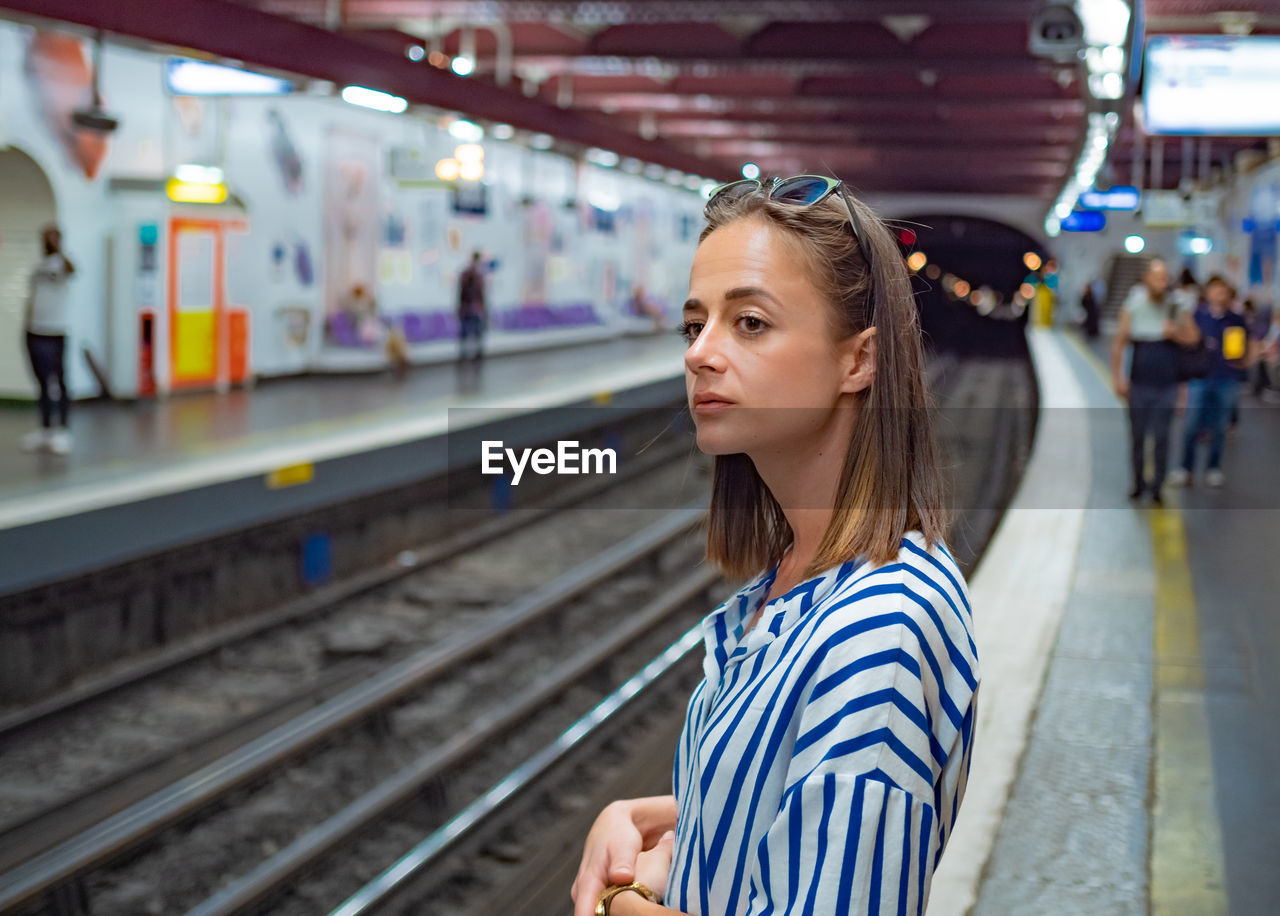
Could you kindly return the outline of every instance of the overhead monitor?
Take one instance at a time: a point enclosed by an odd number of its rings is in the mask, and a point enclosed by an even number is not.
[[[1147,41],[1143,96],[1145,129],[1152,134],[1194,135],[1271,136],[1280,134],[1280,36],[1164,35],[1152,37]]]

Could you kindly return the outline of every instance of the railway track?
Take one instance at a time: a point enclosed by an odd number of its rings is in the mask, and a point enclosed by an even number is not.
[[[260,858],[261,844],[242,844],[227,839],[297,832],[306,816],[321,821],[412,761],[427,757],[446,769],[493,740],[500,731],[528,723],[503,715],[514,693],[538,698],[531,711],[572,686],[575,681],[549,682],[567,651],[580,650],[571,669],[580,679],[607,662],[607,657],[584,669],[580,660],[600,651],[596,644],[617,629],[608,609],[640,601],[656,580],[672,575],[707,577],[697,571],[700,544],[690,536],[702,513],[683,509],[620,542],[449,639],[418,651],[176,781],[0,876],[0,913],[54,893],[93,900],[95,911],[171,911],[188,905],[219,876]],[[480,731],[459,747],[454,736],[467,733],[471,723],[493,721],[495,731]],[[140,888],[164,888],[163,900],[134,899]],[[121,869],[103,868],[125,852],[133,856]],[[182,861],[193,871],[176,875],[170,868]],[[332,789],[326,798],[315,798],[317,786]],[[197,816],[200,820],[176,830],[167,829]],[[275,820],[286,812],[291,816],[286,826]],[[439,778],[438,769],[422,779]]]
[[[638,498],[679,492],[682,480],[696,493],[701,472],[686,465],[686,445],[652,454],[622,481],[582,486],[561,494],[550,505],[486,523],[379,570],[376,587],[367,573],[307,600],[302,614],[294,604],[249,625],[183,649],[184,665],[170,664],[111,683],[104,691],[28,713],[0,732],[0,874],[7,869],[345,689],[378,668],[469,625],[491,606],[522,590],[531,575],[542,579],[641,526],[644,513],[626,510],[565,512],[599,494],[604,486],[628,486]],[[470,571],[487,564],[488,579],[477,589]],[[512,555],[533,563],[512,563]]]

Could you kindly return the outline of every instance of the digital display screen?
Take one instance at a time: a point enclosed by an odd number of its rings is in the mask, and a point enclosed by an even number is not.
[[[1143,103],[1146,132],[1153,134],[1196,135],[1270,136],[1280,134],[1280,36],[1166,35],[1149,38],[1146,47]]]

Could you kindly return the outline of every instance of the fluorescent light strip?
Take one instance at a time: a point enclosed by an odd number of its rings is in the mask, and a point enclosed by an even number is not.
[[[342,90],[341,96],[343,100],[351,104],[376,110],[392,113],[402,113],[407,110],[408,104],[404,98],[380,91],[358,86],[348,86]]]
[[[277,95],[291,93],[294,85],[286,80],[227,66],[173,57],[167,64],[166,80],[170,92],[179,95]]]

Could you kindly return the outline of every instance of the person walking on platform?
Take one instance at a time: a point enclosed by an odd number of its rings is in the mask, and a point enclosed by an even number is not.
[[[683,325],[687,397],[701,450],[716,457],[706,546],[709,559],[730,577],[755,576],[702,622],[705,680],[695,688],[675,751],[674,794],[612,802],[589,830],[573,890],[575,916],[766,913],[922,913],[966,787],[975,730],[979,673],[966,583],[944,543],[946,526],[922,372],[921,333],[908,275],[895,236],[833,178],[801,176],[784,180],[735,182],[713,191],[693,263]]]
[[[1087,283],[1081,296],[1081,304],[1084,315],[1083,329],[1087,338],[1094,339],[1098,337],[1100,332],[1099,324],[1102,296],[1099,292],[1100,282],[1095,279]]]
[[[1176,344],[1186,346],[1196,342],[1198,332],[1192,320],[1192,311],[1181,306],[1169,290],[1169,276],[1166,264],[1158,258],[1150,262],[1140,284],[1134,286],[1124,303],[1113,343],[1111,363],[1114,390],[1119,398],[1127,399],[1131,439],[1132,489],[1128,497],[1138,500],[1148,488],[1155,503],[1162,503],[1161,490],[1166,478],[1169,434],[1178,392]],[[1145,444],[1148,436],[1154,440],[1154,477],[1148,482],[1145,477]],[[1124,352],[1127,344],[1133,344],[1128,381],[1122,375]]]
[[[69,329],[67,293],[67,285],[76,268],[62,250],[61,231],[55,226],[48,226],[42,232],[44,255],[30,276],[30,289],[24,315],[25,340],[31,368],[37,382],[41,428],[23,436],[21,447],[27,451],[47,450],[61,456],[70,452],[69,414],[70,400],[65,377],[65,358],[66,340]]]
[[[459,362],[468,358],[467,338],[474,338],[474,349],[470,357],[479,360],[483,358],[483,336],[485,328],[486,312],[484,277],[480,250],[475,250],[472,254],[470,264],[460,275],[458,297],[459,339]]]
[[[1209,436],[1209,453],[1205,481],[1211,487],[1220,487],[1225,481],[1221,463],[1226,428],[1247,370],[1256,357],[1256,342],[1251,340],[1247,321],[1244,316],[1231,308],[1236,294],[1224,278],[1214,275],[1205,285],[1206,302],[1194,312],[1194,316],[1201,338],[1213,355],[1213,365],[1206,377],[1188,381],[1188,403],[1181,466],[1171,475],[1170,482],[1177,486],[1191,486],[1193,482],[1197,442],[1204,433]]]

